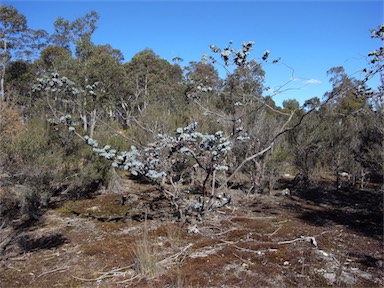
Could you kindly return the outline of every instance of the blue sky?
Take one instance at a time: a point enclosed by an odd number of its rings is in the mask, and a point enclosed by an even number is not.
[[[325,92],[331,89],[325,72],[334,66],[344,66],[348,74],[353,74],[357,78],[363,78],[359,71],[366,66],[368,53],[383,44],[377,40],[371,39],[369,30],[376,28],[383,23],[383,1],[256,1],[90,1],[2,1],[2,4],[12,5],[27,17],[28,25],[34,29],[45,29],[52,34],[54,21],[60,16],[69,20],[73,20],[93,10],[97,11],[100,17],[93,39],[95,44],[109,44],[113,47],[121,50],[125,57],[125,61],[129,61],[133,55],[146,48],[152,48],[160,57],[171,61],[176,56],[183,58],[182,66],[192,61],[199,61],[204,53],[210,54],[209,44],[225,47],[231,39],[234,48],[239,49],[243,41],[255,41],[255,48],[250,56],[260,58],[265,50],[269,50],[271,59],[281,57],[282,61],[278,64],[264,66],[266,73],[266,85],[276,90],[294,76],[295,80],[285,87],[289,90],[273,97],[278,105],[285,99],[297,99],[300,103],[315,96],[321,98]],[[379,83],[377,79],[370,84],[374,87]]]

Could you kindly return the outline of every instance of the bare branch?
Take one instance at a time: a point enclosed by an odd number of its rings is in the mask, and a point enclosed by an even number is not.
[[[64,267],[59,267],[52,270],[46,271],[37,276],[36,279],[48,274],[60,271],[61,272],[62,272],[69,269],[69,267],[67,266],[62,266]]]
[[[155,131],[154,131],[147,127],[145,127],[134,117],[132,117],[132,118],[137,125],[144,130],[151,133],[151,134],[155,134]]]
[[[299,241],[305,241],[309,242],[317,248],[318,246],[315,238],[313,237],[300,236],[302,237],[294,239],[293,240],[285,241],[278,242],[279,245],[285,244],[289,244]]]
[[[200,103],[198,102],[200,101],[195,100],[194,101],[200,108],[204,110],[204,112],[214,115],[215,115],[221,118],[226,121],[232,121],[232,118],[226,117],[226,115],[222,114],[212,111],[205,107]]]
[[[227,186],[227,184],[241,169],[246,163],[263,155],[273,148],[273,147],[278,136],[279,136],[283,133],[282,132],[286,130],[285,128],[289,123],[294,115],[294,111],[290,116],[289,118],[284,124],[280,130],[280,131],[273,139],[269,146],[255,154],[243,160],[240,164],[235,170],[224,182],[220,187],[219,189],[222,189]]]
[[[144,146],[140,144],[140,143],[133,139],[129,137],[128,137],[120,131],[119,131],[115,129],[107,123],[99,118],[100,117],[96,116],[97,120],[101,122],[102,124],[106,126],[116,134],[120,136],[128,141],[130,141],[134,143],[142,148]]]

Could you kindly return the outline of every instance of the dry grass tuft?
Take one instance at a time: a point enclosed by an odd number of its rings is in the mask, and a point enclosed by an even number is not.
[[[135,266],[137,273],[147,278],[152,279],[159,275],[161,270],[158,257],[159,253],[158,249],[155,242],[148,234],[147,219],[145,220],[142,237],[136,241],[134,250],[135,260]]]

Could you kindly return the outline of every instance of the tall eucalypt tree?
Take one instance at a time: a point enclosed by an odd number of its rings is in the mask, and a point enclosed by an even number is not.
[[[6,92],[7,88],[5,84],[5,79],[6,69],[13,59],[32,62],[31,61],[41,50],[49,44],[48,37],[48,33],[44,30],[36,30],[30,29],[27,25],[27,21],[25,16],[17,11],[14,7],[5,5],[0,5],[0,106],[6,99]]]
[[[27,29],[27,23],[26,19],[24,15],[18,13],[16,9],[10,6],[0,5],[0,36],[1,40],[0,53],[1,59],[2,59],[0,63],[1,67],[0,92],[0,103],[4,102],[5,98],[5,93],[4,80],[6,69],[11,57],[11,51],[18,48],[21,45],[20,40],[21,39],[20,34],[24,33]]]

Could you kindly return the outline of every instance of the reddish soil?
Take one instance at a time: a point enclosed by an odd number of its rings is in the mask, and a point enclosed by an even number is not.
[[[279,196],[243,195],[241,191],[230,191],[234,199],[232,206],[224,207],[210,213],[203,221],[184,225],[172,220],[167,203],[148,185],[128,182],[125,194],[132,199],[122,206],[121,195],[102,193],[91,199],[68,201],[56,208],[47,211],[39,222],[19,230],[2,229],[0,242],[13,237],[3,252],[0,273],[0,287],[226,287],[383,287],[383,192],[373,187],[363,191],[334,191],[323,187],[309,190],[295,191],[294,196]]]

